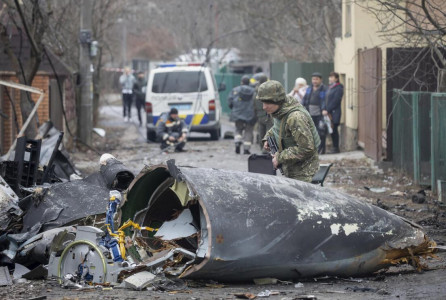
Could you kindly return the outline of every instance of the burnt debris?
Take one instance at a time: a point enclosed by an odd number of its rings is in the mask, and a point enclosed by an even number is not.
[[[159,287],[177,282],[179,278],[190,279],[209,279],[227,282],[274,278],[280,280],[295,280],[305,277],[330,276],[357,276],[366,275],[395,264],[410,263],[418,268],[422,267],[419,258],[433,255],[436,243],[426,236],[421,227],[382,209],[339,191],[282,177],[225,170],[179,167],[171,160],[165,164],[145,167],[136,177],[119,161],[108,153],[101,157],[99,171],[82,179],[72,180],[66,178],[25,187],[19,183],[20,197],[10,187],[6,181],[0,181],[1,228],[2,234],[1,264],[12,269],[17,262],[27,267],[36,279],[43,275],[57,278],[62,285],[68,288],[84,288],[90,284],[115,285],[139,290],[150,286]],[[51,155],[47,162],[55,163],[55,155]],[[57,177],[55,167],[51,172],[51,178]]]

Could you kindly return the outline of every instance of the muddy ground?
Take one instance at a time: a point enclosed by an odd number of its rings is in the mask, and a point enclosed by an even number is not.
[[[295,283],[281,283],[274,285],[258,286],[251,283],[237,284],[229,284],[187,281],[179,285],[172,287],[172,291],[134,291],[114,289],[110,290],[95,289],[82,291],[63,289],[52,281],[33,281],[0,288],[0,299],[27,299],[35,297],[45,296],[49,299],[235,299],[236,293],[249,293],[256,294],[268,290],[274,293],[266,299],[309,299],[313,296],[318,299],[446,299],[446,255],[438,252],[438,258],[424,261],[429,270],[419,272],[410,266],[396,266],[365,278],[322,278],[301,280],[302,286],[295,287]],[[164,154],[159,149],[159,145],[146,143],[144,125],[138,128],[136,113],[131,123],[124,123],[121,114],[121,107],[106,105],[102,108],[100,125],[107,133],[105,138],[94,136],[94,150],[84,148],[70,154],[79,169],[85,175],[97,170],[100,154],[108,152],[124,162],[136,174],[145,164],[157,164],[169,159],[175,159],[178,165],[219,168],[247,171],[247,155],[235,155],[232,140],[209,141],[206,135],[193,134],[185,152]],[[335,155],[325,155],[320,158],[322,163],[332,162],[333,166],[326,180],[325,186],[342,190],[424,226],[429,236],[440,245],[444,245],[446,241],[446,210],[431,194],[429,189],[425,191],[426,197],[417,197],[419,203],[412,202],[412,196],[424,188],[413,184],[411,179],[391,169],[384,170],[377,167],[359,151]],[[234,130],[226,120],[222,131]],[[256,146],[253,152],[260,152]]]

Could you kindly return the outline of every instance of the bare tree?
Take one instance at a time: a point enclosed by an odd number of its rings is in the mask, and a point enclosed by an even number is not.
[[[412,66],[415,71],[424,70],[419,66],[426,61],[427,55],[436,67],[437,89],[438,92],[446,92],[446,50],[444,46],[446,41],[446,3],[441,0],[408,0],[404,1],[394,0],[375,0],[367,2],[366,1],[356,0],[356,4],[361,6],[376,16],[380,26],[380,34],[383,39],[391,42],[397,46],[404,48],[412,48],[414,55],[405,60],[401,59],[402,62],[394,74],[388,74],[387,77],[392,76],[398,76]],[[411,79],[417,74],[410,74]]]
[[[28,1],[24,2],[15,0],[13,1],[4,1],[0,8],[0,32],[1,48],[8,56],[11,62],[19,82],[27,85],[31,84],[38,70],[44,54],[44,42],[45,34],[48,29],[48,19],[52,12],[49,2],[37,1]],[[27,119],[34,105],[28,92],[21,92],[20,99],[21,114],[23,121]],[[27,129],[25,134],[29,137],[34,137],[37,132],[37,118],[35,115]],[[21,58],[22,50],[25,51],[22,47],[24,39],[30,44],[29,53],[24,54],[28,59],[24,60]],[[20,39],[19,52],[15,51],[11,37],[17,36],[13,33],[17,33]]]
[[[163,39],[173,37],[175,47],[163,50],[172,57],[181,53],[190,52],[191,49],[228,48],[238,48],[241,52],[242,56],[248,59],[280,60],[295,59],[303,61],[331,61],[333,57],[334,45],[334,37],[340,34],[341,0],[316,0],[311,2],[306,0],[248,1],[226,0],[195,0],[191,1],[171,0],[153,0],[149,2],[141,3],[135,12],[133,20],[139,28],[163,28],[166,34],[160,37],[154,36],[151,41],[155,44],[163,43]]]
[[[97,122],[98,109],[101,92],[101,77],[103,66],[108,62],[113,60],[119,52],[121,42],[120,37],[122,36],[116,33],[116,25],[120,19],[125,18],[129,15],[129,5],[128,1],[120,0],[101,0],[99,1],[94,1],[92,29],[92,39],[98,42],[98,49],[97,56],[92,59],[93,67],[93,109],[94,113],[93,122]],[[67,0],[53,0],[52,6],[53,10],[49,23],[50,30],[47,33],[47,45],[64,61],[75,70],[79,70],[79,20],[80,8],[77,1]]]

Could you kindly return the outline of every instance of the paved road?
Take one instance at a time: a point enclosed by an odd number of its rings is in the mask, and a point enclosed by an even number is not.
[[[61,297],[101,298],[106,297],[110,299],[131,297],[135,299],[155,297],[159,299],[234,299],[234,293],[241,292],[258,293],[265,290],[278,290],[282,294],[267,299],[300,299],[298,295],[314,295],[319,299],[422,299],[446,299],[446,278],[444,254],[440,254],[440,260],[428,260],[428,264],[433,270],[427,272],[419,273],[409,266],[393,267],[386,274],[351,281],[342,279],[306,280],[303,288],[296,288],[291,285],[256,286],[252,284],[236,285],[228,285],[223,288],[189,288],[190,293],[170,295],[165,293],[151,292],[116,291],[110,292],[84,292],[68,291],[55,288],[49,294],[56,298]],[[144,164],[157,164],[169,159],[175,159],[178,165],[229,169],[247,171],[247,155],[235,155],[233,140],[210,141],[205,135],[192,134],[185,153],[176,153],[162,154],[158,144],[147,143],[145,139],[145,126],[139,127],[135,112],[131,123],[125,123],[121,115],[121,107],[108,105],[101,108],[101,126],[108,132],[105,139],[95,137],[97,148],[102,152],[110,152],[132,169],[136,175]],[[370,184],[378,186],[386,182],[390,189],[408,189],[407,185],[397,183],[398,178],[373,168],[361,152],[352,152],[335,155],[326,155],[321,158],[324,162],[330,161],[336,163],[326,184],[344,190],[367,201],[376,201],[376,197],[383,199],[384,194],[375,195],[368,191],[363,195],[365,182],[373,180]],[[88,156],[83,153],[75,154],[76,165],[86,173],[97,170],[99,156],[92,153]],[[430,236],[442,244],[446,243],[444,227],[430,226],[428,230]],[[393,205],[399,214],[406,215],[400,209],[402,203],[411,203],[410,199],[390,197],[387,203]],[[234,130],[233,126],[225,119],[223,123],[223,132]],[[433,214],[434,205],[429,205],[426,213]],[[407,218],[415,220],[418,215],[414,213]],[[253,152],[259,153],[260,149],[255,147]]]

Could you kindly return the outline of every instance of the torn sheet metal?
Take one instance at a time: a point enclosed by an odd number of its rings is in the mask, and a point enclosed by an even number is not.
[[[34,195],[21,204],[26,212],[23,219],[23,228],[22,233],[29,234],[22,241],[22,242],[37,233],[63,226],[74,224],[85,217],[91,220],[88,224],[97,225],[101,218],[95,217],[98,215],[104,215],[109,198],[110,189],[118,188],[123,189],[127,188],[134,176],[123,164],[115,159],[110,155],[112,158],[107,160],[105,164],[101,164],[100,171],[93,174],[81,180],[54,184],[50,186],[43,186],[35,189]]]
[[[108,201],[109,193],[109,189],[105,186],[104,181],[101,175],[97,173],[84,179],[63,183],[58,183],[36,190],[32,197],[28,202],[25,209],[26,213],[23,218],[23,228],[22,233],[29,233],[25,240],[37,233],[49,230],[55,228],[68,225],[88,216],[92,216],[94,223],[94,216],[103,214]]]
[[[223,281],[242,281],[265,277],[272,277],[285,280],[326,275],[353,276],[369,274],[394,263],[409,261],[417,256],[432,253],[430,247],[435,244],[424,233],[420,227],[384,210],[336,190],[317,186],[286,178],[234,171],[197,168],[177,168],[170,162],[169,167],[164,165],[145,168],[130,185],[122,212],[122,223],[135,214],[141,224],[147,226],[173,220],[184,207],[181,201],[169,187],[175,181],[184,182],[188,185],[191,199],[187,205],[200,229],[197,245],[194,250],[198,259],[182,273],[181,277],[213,279]]]
[[[49,251],[59,243],[59,248],[63,248],[75,238],[76,228],[72,226],[65,226],[67,227],[56,228],[43,232],[32,237],[21,245],[17,250],[17,253],[15,257],[15,262],[21,263],[29,268],[40,264],[48,264],[51,251]]]
[[[12,285],[13,283],[11,276],[10,276],[8,268],[4,266],[0,267],[0,286],[5,286]]]
[[[63,144],[55,150],[57,144],[60,133],[60,131],[56,129],[51,121],[47,121],[39,127],[39,134],[42,138],[42,143],[40,155],[40,161],[41,165],[46,166],[49,164],[51,157],[55,151],[53,159],[52,164],[54,174],[58,178],[64,181],[70,180],[70,176],[74,174],[80,175],[79,173],[75,168],[71,161],[70,162],[69,156],[63,148]]]
[[[18,206],[19,199],[15,192],[14,192],[2,177],[0,175],[0,232],[6,231],[8,227],[12,222],[15,219],[22,215],[23,211]]]
[[[177,218],[171,221],[164,222],[163,224],[156,233],[154,237],[160,238],[164,240],[175,240],[181,238],[192,236],[198,232],[196,227],[193,224],[193,217],[189,209],[184,209],[181,213]]]

